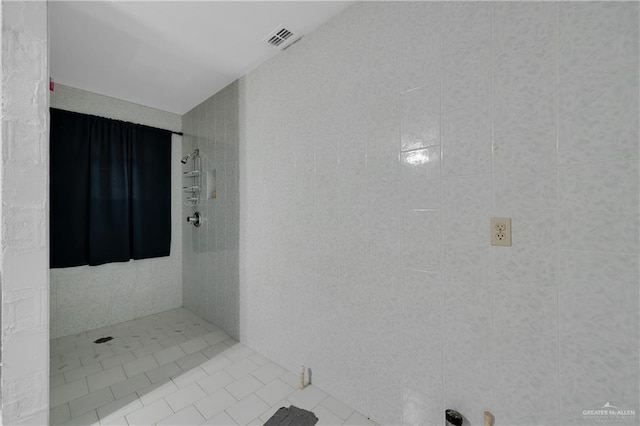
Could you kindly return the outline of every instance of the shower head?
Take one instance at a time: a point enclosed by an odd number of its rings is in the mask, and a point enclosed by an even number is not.
[[[181,161],[182,164],[186,164],[189,158],[194,157],[192,156],[197,156],[199,153],[199,149],[195,149],[194,152],[188,155],[183,157],[181,160]]]

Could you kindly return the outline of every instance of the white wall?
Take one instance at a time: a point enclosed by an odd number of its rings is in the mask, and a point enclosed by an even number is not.
[[[182,138],[174,134],[172,141],[172,232],[170,257],[137,260],[101,265],[51,269],[50,303],[51,307],[51,338],[59,337],[144,316],[182,306],[182,178],[181,174]],[[178,115],[57,84],[51,96],[51,107],[127,121],[177,131],[181,131],[181,119]]]
[[[2,332],[1,409],[0,424],[14,425],[23,424],[42,425],[48,423],[49,366],[48,287],[48,211],[49,207],[48,186],[48,64],[47,2],[31,1],[2,2],[2,50],[1,93],[2,99],[0,185],[1,209],[1,236],[0,269],[2,276]]]
[[[594,422],[582,413],[610,402],[622,409],[639,410],[638,167],[638,3],[402,2],[396,3],[358,3],[285,52],[254,70],[239,82],[240,192],[240,339],[295,372],[301,364],[312,367],[314,383],[385,424],[442,424],[444,408],[458,408],[474,426],[481,423],[483,409],[492,410],[501,425],[562,425]],[[489,217],[512,217],[513,247],[489,246]],[[620,423],[638,424],[638,415]],[[209,110],[200,121],[217,118]]]

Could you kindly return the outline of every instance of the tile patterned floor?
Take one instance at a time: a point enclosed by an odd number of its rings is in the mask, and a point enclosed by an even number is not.
[[[318,425],[375,425],[365,417],[313,385],[299,391],[297,377],[229,336],[217,327],[184,309],[177,309],[51,341],[51,386],[50,399],[51,425],[262,425],[279,407],[293,405],[313,411],[319,419]],[[114,336],[109,343],[96,344],[92,341],[104,336]]]

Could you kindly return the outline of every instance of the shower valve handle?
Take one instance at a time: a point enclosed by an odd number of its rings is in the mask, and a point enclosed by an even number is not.
[[[192,216],[187,216],[186,221],[187,219],[187,222],[192,224],[196,227],[199,227],[201,224],[201,218],[200,213],[196,211]]]

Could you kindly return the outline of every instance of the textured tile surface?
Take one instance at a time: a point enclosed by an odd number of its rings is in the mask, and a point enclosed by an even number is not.
[[[54,425],[70,424],[77,425],[102,424],[109,425],[145,425],[154,424],[187,426],[204,424],[237,425],[262,425],[279,407],[295,404],[318,413],[325,424],[342,425],[356,412],[345,403],[312,385],[307,386],[303,391],[297,390],[299,378],[247,346],[232,339],[212,339],[212,346],[204,336],[211,336],[215,326],[184,309],[177,309],[114,325],[113,332],[119,337],[110,342],[110,350],[117,352],[135,346],[143,366],[153,361],[170,359],[183,353],[184,348],[202,348],[188,356],[201,355],[200,364],[190,366],[182,370],[172,361],[127,379],[121,366],[112,367],[51,389],[50,423]],[[104,352],[105,348],[92,342],[94,336],[104,330],[91,330],[84,333],[52,340],[52,358],[64,358],[73,366],[74,360],[98,350]],[[146,336],[177,330],[192,337],[165,349]],[[164,369],[172,365],[181,373],[161,378],[153,384],[153,370]],[[235,378],[224,369],[240,374]],[[210,358],[203,353],[213,354]]]
[[[584,338],[588,337],[613,344],[624,342],[630,346],[638,346],[640,315],[636,305],[640,290],[637,285],[639,268],[637,255],[600,252],[570,251],[561,251],[559,258],[559,316],[561,332]]]
[[[638,5],[615,3],[605,6],[596,2],[582,7],[566,4],[558,5],[559,94],[559,132],[558,161],[562,164],[627,160],[637,158],[638,122],[638,97],[631,94],[638,92],[637,66],[638,60],[638,27],[637,23]]]
[[[629,346],[623,341],[619,344],[615,344],[590,338],[572,337],[562,333],[560,348],[560,424],[585,424],[584,410],[595,410],[600,409],[608,402],[622,410],[632,410],[638,400],[638,391],[637,384],[629,377],[638,377],[640,360],[637,351],[637,347]],[[636,420],[633,416],[615,420],[625,424],[633,425]]]
[[[383,424],[441,424],[443,409],[457,406],[473,426],[481,423],[477,413],[490,408],[501,422],[515,426],[583,424],[582,410],[637,398],[638,378],[630,363],[637,359],[639,218],[638,209],[638,4],[618,2],[379,2],[354,4],[284,54],[272,59],[185,116],[186,151],[198,145],[224,160],[225,197],[238,189],[239,212],[216,199],[206,239],[199,233],[185,233],[185,300],[227,331],[294,372],[303,364],[312,368],[317,385]],[[512,217],[512,247],[489,246],[489,218],[494,216]],[[219,231],[238,224],[217,219],[220,209],[239,216],[238,251],[221,249]],[[323,418],[367,424],[367,418],[324,405]],[[611,343],[613,358],[629,376],[608,375],[613,364],[596,341]],[[226,360],[202,368],[223,372],[241,360]],[[259,367],[249,373],[269,387],[271,376]],[[295,389],[296,375],[283,375],[278,379]],[[237,266],[238,275],[224,276],[227,265]],[[605,365],[591,380],[587,369]],[[217,149],[221,134],[230,152]],[[227,385],[210,383],[214,392]],[[238,181],[228,171],[238,170]]]
[[[490,215],[491,207],[491,175],[474,175],[461,177],[449,177],[443,180],[443,189],[444,193],[442,226],[444,240],[448,242],[486,244],[487,238],[487,219]]]
[[[48,358],[49,350],[47,342],[50,331],[50,321],[57,321],[57,314],[50,315],[48,303],[50,294],[48,267],[49,262],[48,223],[50,200],[48,188],[49,176],[49,93],[46,88],[49,70],[48,4],[18,1],[2,5],[2,81],[0,87],[2,94],[2,116],[0,120],[3,147],[0,157],[2,166],[0,192],[2,211],[0,222],[2,229],[2,255],[0,259],[0,270],[2,277],[1,299],[2,323],[2,364],[1,368],[2,424],[46,424],[49,413]]]
[[[638,207],[640,195],[640,182],[638,178],[638,161],[626,161],[624,162],[604,163],[570,166],[559,170],[559,184],[561,192],[559,203],[561,247],[568,249],[591,250],[637,253],[640,247],[638,236],[640,229]]]

